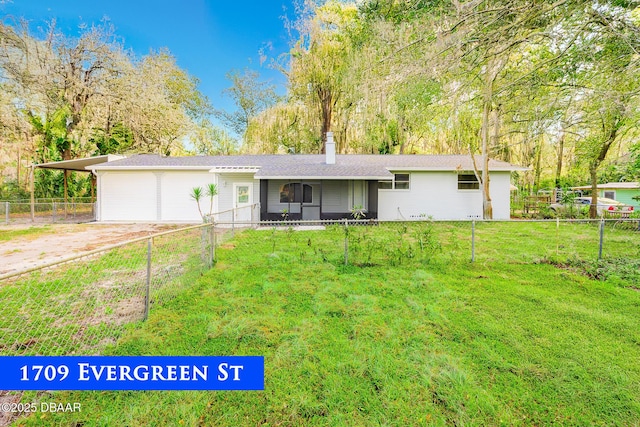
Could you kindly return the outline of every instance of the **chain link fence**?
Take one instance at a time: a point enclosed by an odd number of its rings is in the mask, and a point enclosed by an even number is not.
[[[260,204],[256,203],[228,210],[217,212],[209,216],[208,221],[216,223],[219,226],[225,228],[245,228],[248,226],[254,227],[258,225],[260,217]]]
[[[243,249],[234,255],[238,260],[253,256],[292,257],[291,262],[326,262],[336,265],[375,266],[399,266],[417,260],[425,264],[440,264],[446,266],[462,262],[488,263],[497,262],[520,264],[546,262],[561,263],[571,259],[596,260],[604,258],[640,258],[640,219],[601,220],[433,221],[381,222],[366,220],[316,221],[281,221],[256,223],[253,231],[236,236],[230,228],[230,224],[216,223],[216,227],[225,227],[223,232],[218,231],[218,244],[232,240],[222,247]],[[311,231],[325,230],[319,233]]]
[[[212,266],[214,253],[214,229],[211,223],[167,232],[93,251],[59,262],[17,273],[0,276],[0,355],[65,355],[78,354],[87,355],[100,354],[107,346],[115,344],[127,324],[146,319],[150,310],[170,300],[190,286],[199,273]]]
[[[367,220],[244,222],[236,221],[210,223],[162,233],[87,253],[42,267],[0,277],[0,355],[39,355],[100,354],[107,346],[115,344],[128,324],[144,320],[153,308],[174,298],[194,283],[201,273],[218,261],[223,264],[241,262],[249,268],[257,257],[285,259],[289,263],[323,263],[331,267],[426,266],[446,270],[462,263],[490,264],[495,263],[525,264],[546,262],[561,263],[573,260],[623,259],[628,265],[640,265],[640,220],[528,221],[442,221],[380,222]]]
[[[0,201],[0,223],[8,224],[21,223],[71,223],[90,222],[95,220],[95,204],[88,201],[75,201],[67,202],[55,200],[47,200],[34,203],[34,210],[33,221],[31,214],[31,203],[27,201]]]

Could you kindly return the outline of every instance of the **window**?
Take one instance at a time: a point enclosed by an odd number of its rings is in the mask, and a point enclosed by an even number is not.
[[[306,184],[303,185],[299,183],[289,183],[281,186],[280,191],[280,203],[313,203],[313,186]]]
[[[458,174],[458,190],[475,190],[479,189],[479,182],[475,174],[471,173],[465,173],[461,174]]]
[[[408,173],[406,174],[394,174],[394,177],[395,189],[404,189],[408,190],[409,188],[409,175]]]
[[[237,204],[249,203],[249,187],[247,186],[238,186],[236,190]]]
[[[410,189],[410,173],[398,173],[394,175],[394,179],[387,181],[379,181],[378,189],[401,189],[406,190]]]
[[[614,191],[604,191],[604,198],[607,198],[615,200],[616,192]]]

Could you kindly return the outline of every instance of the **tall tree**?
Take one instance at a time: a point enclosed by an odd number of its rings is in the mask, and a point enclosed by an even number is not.
[[[208,120],[204,118],[196,127],[191,138],[191,142],[197,155],[229,155],[238,153],[238,141],[223,129],[214,125]]]
[[[237,69],[227,73],[226,78],[231,82],[231,86],[222,92],[231,98],[236,106],[236,110],[231,112],[223,110],[216,111],[216,116],[220,118],[226,126],[227,126],[240,137],[244,138],[248,126],[251,120],[256,117],[259,113],[276,104],[279,99],[274,85],[260,80],[260,76],[258,72],[247,68],[241,75]]]
[[[291,59],[288,77],[292,99],[300,100],[317,111],[319,120],[320,145],[317,150],[324,154],[326,147],[326,133],[331,130],[335,107],[347,91],[347,83],[352,55],[352,39],[358,28],[356,5],[331,0],[320,6],[309,5],[313,8],[311,18],[302,22],[299,28],[300,37],[291,51]]]
[[[198,81],[176,65],[175,58],[167,51],[152,53],[140,59],[125,51],[109,22],[103,22],[99,25],[81,27],[79,37],[70,37],[59,32],[54,22],[41,37],[35,37],[26,23],[11,24],[0,21],[0,103],[2,107],[2,136],[13,138],[23,153],[37,163],[66,159],[98,153],[112,153],[116,151],[171,153],[183,152],[182,142],[193,128],[194,124],[210,112],[208,100],[197,90]],[[65,173],[65,190],[68,177]]]
[[[197,80],[177,66],[175,58],[165,49],[158,52],[153,52],[131,65],[114,90],[118,94],[117,99],[123,100],[118,106],[123,124],[134,134],[134,150],[166,155],[181,153],[185,150],[181,141],[192,132],[196,121],[202,119],[210,109],[208,101],[197,89]]]

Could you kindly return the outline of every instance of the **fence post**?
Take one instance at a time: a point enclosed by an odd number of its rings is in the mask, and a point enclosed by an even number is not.
[[[147,247],[147,269],[146,278],[145,301],[145,312],[143,321],[146,321],[148,319],[150,304],[150,294],[151,272],[152,238],[149,237]]]
[[[475,260],[475,220],[472,220],[472,231],[471,254],[471,262],[473,263]]]
[[[231,235],[233,239],[235,236],[235,208],[231,210],[232,218],[232,231]]]
[[[52,203],[52,222],[56,223],[56,203],[54,200]]]
[[[210,231],[210,268],[213,268],[215,260],[215,248],[216,244],[215,237],[215,225],[213,221],[211,222]]]
[[[602,259],[603,246],[604,232],[604,227],[605,223],[604,221],[604,217],[602,217],[600,222],[599,239],[599,243],[598,260]]]
[[[6,224],[9,224],[10,218],[10,202],[6,201],[5,204],[5,220]]]
[[[560,239],[559,238],[559,233],[560,219],[558,216],[556,219],[556,257],[560,256],[559,255],[559,243]]]
[[[345,237],[344,240],[344,266],[348,265],[348,219],[346,218],[345,217],[344,222]]]

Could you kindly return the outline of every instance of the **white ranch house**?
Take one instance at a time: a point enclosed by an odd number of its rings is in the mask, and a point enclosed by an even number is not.
[[[335,155],[331,143],[327,147],[328,155],[252,155],[165,157],[157,155],[140,155],[88,166],[97,175],[97,221],[169,222],[197,222],[201,220],[196,204],[190,196],[193,187],[204,187],[211,182],[217,185],[218,194],[214,199],[214,213],[236,209],[234,221],[281,220],[284,212],[289,220],[313,220],[351,218],[353,209],[362,208],[366,218],[385,220],[453,219],[458,220],[482,218],[482,194],[473,171],[472,159],[467,155]],[[510,219],[510,177],[512,171],[525,169],[502,161],[490,160],[489,165],[491,194],[495,219]],[[205,196],[201,204],[204,212],[209,210],[209,201]]]

